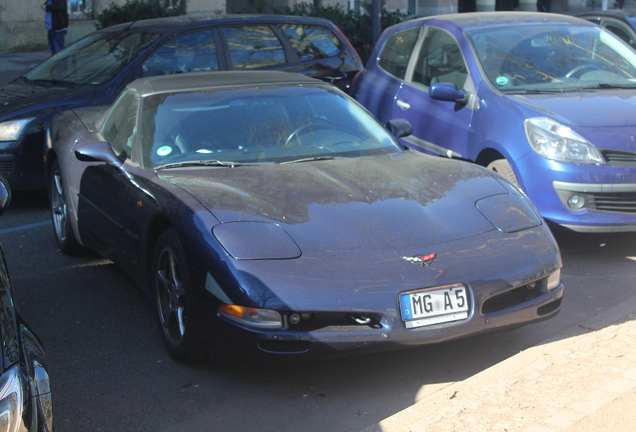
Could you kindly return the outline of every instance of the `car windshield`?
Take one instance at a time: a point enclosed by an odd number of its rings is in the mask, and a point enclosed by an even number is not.
[[[587,89],[636,87],[636,53],[619,39],[607,31],[595,27],[583,26],[559,26],[540,25],[501,28],[470,32],[468,36],[471,42],[475,53],[488,80],[503,93],[561,92]]]
[[[247,164],[287,163],[398,152],[402,149],[387,131],[363,109],[350,99],[327,87],[277,86],[183,93],[158,94],[144,98],[140,134],[142,146],[142,162],[145,167],[162,168],[196,165],[232,166]]]
[[[117,32],[95,32],[71,45],[64,50],[39,65],[25,75],[28,80],[38,82],[46,82],[76,85],[98,85],[108,81],[127,65],[136,58],[140,51],[148,47],[160,35],[139,33]]]

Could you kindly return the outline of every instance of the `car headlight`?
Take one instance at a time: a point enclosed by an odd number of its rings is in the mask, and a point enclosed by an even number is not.
[[[478,200],[475,204],[477,208],[492,225],[499,230],[506,233],[512,233],[532,228],[542,224],[542,220],[526,199],[519,194],[503,194],[493,195]]]
[[[13,366],[4,373],[0,378],[0,432],[12,432],[22,430],[22,420],[25,394],[20,372],[18,366]]]
[[[525,119],[525,130],[527,138],[533,150],[543,157],[560,162],[570,163],[591,164],[604,164],[605,160],[595,146],[566,126],[560,124],[548,118],[540,117],[540,118]]]
[[[27,118],[25,119],[13,120],[0,123],[0,141],[13,141],[17,140],[24,129],[34,118]]]
[[[215,226],[212,231],[214,236],[230,255],[235,258],[241,260],[291,259],[297,258],[301,256],[300,248],[283,228],[275,224],[263,222],[230,222]]]
[[[245,307],[237,305],[227,304],[223,303],[219,305],[218,310],[221,315],[231,320],[249,327],[265,329],[278,329],[282,328],[282,318],[279,312],[274,310]]]

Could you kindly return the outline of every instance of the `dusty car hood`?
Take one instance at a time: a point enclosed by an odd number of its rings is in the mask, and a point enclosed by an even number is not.
[[[0,87],[0,118],[6,117],[10,118],[9,114],[20,114],[56,106],[69,104],[74,105],[71,101],[76,101],[81,94],[87,94],[89,99],[92,98],[94,91],[83,88],[78,88],[55,86],[45,86],[14,83]]]
[[[546,115],[569,126],[588,127],[631,127],[636,126],[636,90],[600,90],[586,93],[572,93],[541,95],[522,95],[506,96],[511,100],[535,110],[540,111],[537,115]]]
[[[159,171],[160,176],[190,193],[211,211],[221,223],[241,221],[270,222],[282,226],[303,250],[339,250],[416,247],[448,241],[473,235],[495,229],[475,206],[475,201],[484,196],[508,193],[504,186],[486,171],[470,164],[435,158],[411,151],[390,155],[268,166]]]

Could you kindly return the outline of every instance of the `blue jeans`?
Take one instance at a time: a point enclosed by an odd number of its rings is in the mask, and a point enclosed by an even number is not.
[[[51,30],[48,30],[48,45],[49,51],[52,55],[58,52],[64,48],[65,38],[67,33],[67,29],[62,29],[64,30],[59,30],[55,31]]]

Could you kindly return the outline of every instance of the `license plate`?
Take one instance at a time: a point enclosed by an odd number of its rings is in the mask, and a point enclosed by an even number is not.
[[[455,284],[436,288],[409,292],[400,295],[400,302],[402,317],[405,322],[406,328],[413,328],[445,323],[456,321],[468,318],[469,310],[467,291],[465,286],[461,284]]]

